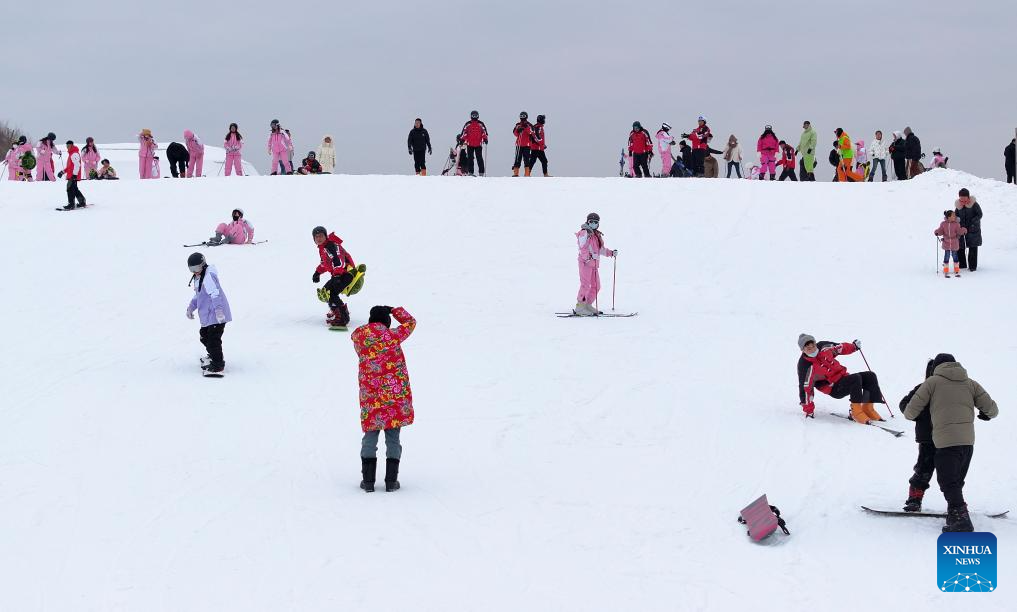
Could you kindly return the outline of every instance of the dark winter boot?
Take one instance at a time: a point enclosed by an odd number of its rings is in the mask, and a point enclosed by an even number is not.
[[[925,491],[921,489],[911,486],[909,489],[909,494],[903,509],[906,512],[920,512],[921,510],[922,502]]]
[[[369,493],[374,491],[374,486],[376,477],[377,457],[369,458],[361,457],[362,463],[362,481],[360,484],[360,488]]]
[[[387,458],[386,461],[385,488],[386,492],[391,492],[399,489],[400,485],[398,481],[399,459]]]
[[[969,515],[966,504],[961,506],[949,509],[947,514],[946,523],[942,529],[943,532],[973,532],[974,528]]]

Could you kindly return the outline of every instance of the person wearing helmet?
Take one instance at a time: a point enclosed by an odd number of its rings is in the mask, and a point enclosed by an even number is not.
[[[216,267],[208,265],[203,254],[197,251],[188,257],[188,267],[193,276],[189,285],[193,287],[194,294],[186,310],[187,318],[193,320],[197,310],[201,326],[199,337],[207,352],[207,356],[201,359],[203,374],[211,376],[222,376],[225,364],[222,349],[222,338],[226,323],[232,320],[230,306],[220,282]]]
[[[147,128],[141,130],[138,135],[139,147],[139,178],[144,179],[159,178],[154,171],[155,155],[159,144],[155,141],[151,130]]]
[[[760,156],[760,162],[759,179],[764,180],[768,171],[771,182],[776,179],[776,157],[779,150],[779,139],[777,138],[770,125],[766,125],[763,132],[757,141],[757,152]]]
[[[515,156],[512,168],[512,176],[518,177],[521,164],[525,168],[525,175],[529,176],[532,167],[530,163],[530,151],[532,132],[532,125],[528,120],[528,113],[524,111],[519,114],[519,120],[515,125],[513,129],[513,133],[516,139]]]
[[[217,246],[223,244],[247,244],[252,242],[254,237],[254,227],[244,217],[244,211],[238,207],[232,210],[232,221],[229,223],[221,223],[216,227],[214,236],[207,241],[207,246]]]
[[[709,143],[712,139],[712,133],[704,117],[699,115],[697,122],[697,127],[689,133],[680,135],[683,138],[687,138],[691,141],[693,167],[691,169],[695,177],[701,177],[705,175],[704,161],[708,153]]]
[[[471,119],[464,125],[460,135],[467,148],[467,153],[469,173],[471,176],[475,176],[474,160],[476,158],[477,168],[480,176],[485,176],[485,166],[483,156],[483,145],[488,143],[488,133],[485,124],[480,120],[478,111],[475,110],[471,112]]]
[[[595,316],[600,314],[595,305],[600,287],[599,266],[600,256],[615,257],[619,251],[607,249],[604,243],[604,236],[599,230],[600,216],[596,213],[590,213],[576,235],[578,247],[578,261],[580,280],[580,285],[574,314],[585,316]]]
[[[315,151],[309,151],[306,158],[302,159],[301,166],[298,170],[298,174],[304,175],[315,174],[322,174],[322,169],[320,164],[317,160]]]
[[[341,292],[352,282],[357,271],[357,267],[351,255],[343,248],[341,239],[333,233],[329,233],[323,226],[317,226],[312,231],[312,237],[318,249],[320,262],[312,276],[313,283],[319,283],[321,274],[327,273],[331,276],[323,288],[328,291],[328,304],[330,311],[326,316],[326,323],[332,327],[345,327],[350,319],[348,307],[341,299]]]
[[[288,156],[289,151],[292,147],[292,143],[288,135],[282,128],[278,120],[273,120],[270,125],[270,134],[267,145],[269,155],[271,156],[271,175],[276,175],[279,173],[281,164],[283,173],[292,175],[293,169]]]
[[[652,176],[649,170],[648,162],[653,153],[653,146],[651,137],[648,131],[642,127],[640,121],[634,121],[632,127],[628,141],[628,149],[634,160],[633,162],[635,175],[638,179],[644,177],[648,178]]]
[[[239,132],[237,123],[231,123],[228,128],[228,132],[224,139],[224,148],[226,152],[225,167],[225,176],[229,177],[234,169],[237,176],[243,176],[242,165],[242,156],[241,152],[243,147],[242,136]]]
[[[27,137],[22,134],[15,143],[12,143],[9,155],[13,154],[13,160],[8,160],[9,174],[10,180],[25,181],[33,181],[32,177],[31,170],[24,167],[22,161],[25,155],[32,153],[32,145],[27,142]]]
[[[545,152],[546,150],[546,141],[545,130],[546,116],[541,114],[537,116],[536,122],[532,127],[530,150],[530,159],[526,174],[529,177],[537,160],[541,161],[543,177],[549,177],[548,170],[548,164]]]
[[[196,135],[190,130],[185,130],[184,133],[185,142],[189,156],[186,172],[186,178],[202,177],[204,149],[204,145]]]
[[[676,144],[672,135],[670,134],[671,126],[665,122],[661,127],[656,134],[657,146],[657,151],[661,157],[662,161],[662,169],[661,176],[669,177],[671,173],[671,168],[673,163],[672,146]]]
[[[96,178],[99,164],[102,158],[95,145],[93,137],[87,137],[85,145],[80,154],[83,166],[83,176],[86,180]]]
[[[36,181],[56,181],[53,157],[54,154],[61,156],[62,154],[56,150],[55,143],[56,135],[50,131],[47,136],[40,140],[36,148]]]

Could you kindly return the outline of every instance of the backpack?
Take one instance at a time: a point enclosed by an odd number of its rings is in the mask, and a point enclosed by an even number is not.
[[[831,165],[836,166],[840,163],[840,157],[838,152],[836,149],[832,149],[829,155],[829,161]]]
[[[31,151],[27,151],[21,158],[20,164],[23,169],[27,170],[31,170],[35,168],[37,164],[36,158]]]

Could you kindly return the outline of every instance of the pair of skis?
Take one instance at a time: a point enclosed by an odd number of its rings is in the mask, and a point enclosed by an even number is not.
[[[594,315],[580,315],[574,312],[556,312],[555,315],[559,318],[627,318],[637,316],[639,312],[625,313],[601,313]]]
[[[211,247],[223,245],[232,243],[223,242],[215,244],[209,244],[208,241],[204,241],[196,244],[185,244],[182,246],[187,248],[196,247]],[[244,243],[252,245],[261,244],[268,242],[267,238],[266,240],[257,241],[253,241],[249,243]]]
[[[903,436],[904,432],[871,422],[868,422],[867,425],[880,429],[898,438]],[[849,415],[833,412],[828,413],[833,416],[855,422]]]

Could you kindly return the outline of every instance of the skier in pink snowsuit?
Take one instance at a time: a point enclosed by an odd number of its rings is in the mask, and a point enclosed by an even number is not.
[[[191,178],[195,176],[202,177],[202,170],[204,151],[204,145],[193,132],[189,130],[184,131],[185,142],[189,156],[186,172],[186,177]]]
[[[220,223],[216,228],[214,237],[210,238],[208,242],[209,246],[214,246],[220,244],[236,244],[240,245],[252,242],[254,237],[254,227],[244,217],[243,209],[235,208],[232,212],[232,223]]]
[[[12,143],[5,157],[5,162],[7,163],[9,180],[14,181],[18,180],[18,171],[20,168],[20,159],[17,154],[17,143]]]
[[[671,127],[668,123],[663,123],[661,129],[656,133],[656,137],[658,145],[658,151],[662,160],[662,172],[661,176],[665,177],[669,177],[673,161],[673,157],[671,153],[671,147],[676,143],[669,132]]]
[[[771,181],[776,179],[776,159],[779,148],[779,140],[775,135],[770,125],[766,125],[763,133],[757,141],[757,151],[760,155],[760,162],[759,179],[764,181],[767,171]]]
[[[84,179],[91,179],[91,172],[96,172],[100,161],[101,157],[96,148],[92,137],[87,137],[85,146],[81,151],[80,155],[83,166],[83,175]]]
[[[151,129],[142,129],[138,136],[139,144],[139,175],[141,179],[157,178],[153,172],[153,165],[156,151],[158,146],[152,135]]]
[[[21,160],[24,155],[32,150],[32,145],[28,143],[25,136],[21,136],[16,144],[12,145],[11,152],[14,156],[13,162],[8,162],[9,171],[11,171],[11,180],[25,180],[31,182],[32,178],[31,171],[26,171],[21,165]]]
[[[576,315],[591,316],[600,314],[593,305],[596,301],[600,289],[599,264],[601,256],[615,257],[617,250],[609,250],[604,245],[603,235],[599,230],[599,215],[595,213],[590,213],[581,228],[576,234],[578,249],[578,261],[580,280],[580,286],[574,311]]]
[[[243,176],[242,165],[241,151],[243,144],[241,135],[238,130],[238,125],[232,122],[229,126],[229,130],[224,140],[224,147],[226,151],[225,170],[225,176],[231,176],[231,170],[235,170],[237,176]]]
[[[284,169],[286,173],[292,173],[292,166],[289,161],[288,151],[292,148],[292,144],[289,138],[282,129],[277,119],[272,121],[271,128],[271,132],[268,141],[268,151],[271,156],[271,174],[274,175],[278,174],[280,161],[284,164]]]
[[[37,160],[36,171],[36,180],[56,181],[53,158],[54,153],[60,154],[55,148],[54,142],[55,136],[51,131],[45,138],[41,140],[36,148],[36,156]]]

